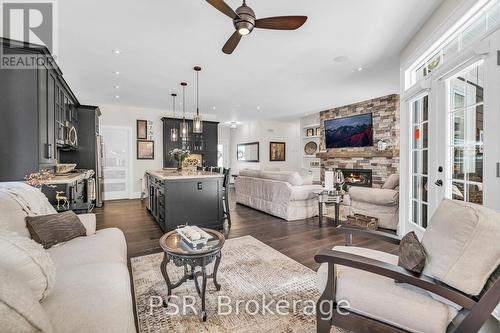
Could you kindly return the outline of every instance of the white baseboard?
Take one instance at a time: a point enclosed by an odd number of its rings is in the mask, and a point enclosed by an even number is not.
[[[141,192],[133,192],[135,193],[131,193],[129,199],[140,199],[141,195]]]

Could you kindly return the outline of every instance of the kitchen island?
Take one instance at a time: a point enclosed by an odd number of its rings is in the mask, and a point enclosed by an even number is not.
[[[147,190],[147,207],[151,214],[164,232],[172,231],[178,226],[186,224],[215,229],[222,229],[223,225],[223,204],[222,197],[223,174],[201,171],[154,170],[150,171],[146,171],[145,175]]]

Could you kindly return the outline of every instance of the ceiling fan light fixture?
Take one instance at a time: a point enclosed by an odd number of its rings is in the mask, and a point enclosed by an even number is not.
[[[241,34],[240,35],[244,36],[249,34],[250,32],[251,31],[247,28],[241,28],[237,31]]]

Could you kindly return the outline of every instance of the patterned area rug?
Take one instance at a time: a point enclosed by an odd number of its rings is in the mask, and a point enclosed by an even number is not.
[[[138,323],[140,333],[165,332],[236,332],[240,333],[261,332],[315,332],[314,302],[320,297],[316,287],[316,273],[288,257],[250,236],[227,240],[222,251],[223,256],[218,273],[218,281],[223,288],[217,292],[212,280],[208,280],[206,297],[208,317],[206,322],[200,321],[201,302],[196,292],[194,281],[190,280],[174,290],[168,307],[161,306],[161,299],[166,300],[167,291],[166,284],[160,271],[160,264],[163,258],[163,253],[131,258],[131,263]],[[183,274],[183,268],[168,263],[168,270],[171,280],[174,284]],[[208,266],[207,272],[211,273],[213,268],[213,264]],[[344,333],[339,329],[331,329],[336,333]]]

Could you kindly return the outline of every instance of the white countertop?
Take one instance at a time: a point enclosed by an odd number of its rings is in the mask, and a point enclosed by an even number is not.
[[[145,173],[163,180],[187,179],[191,178],[195,179],[204,178],[219,178],[224,176],[219,173],[210,172],[202,171],[192,171],[162,170],[149,170]]]
[[[69,174],[61,175],[56,175],[51,179],[44,181],[44,184],[50,185],[65,184],[70,184],[77,181],[81,180],[85,178],[85,174],[83,173],[67,173]]]

